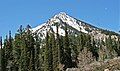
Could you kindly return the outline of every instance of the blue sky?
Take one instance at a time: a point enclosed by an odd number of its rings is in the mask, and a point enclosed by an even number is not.
[[[71,16],[72,16],[79,19],[89,23],[93,25],[104,29],[107,29],[118,32],[120,25],[120,8],[119,0],[0,0],[0,35],[4,36],[9,33],[7,32],[10,30],[11,30],[13,35],[19,27],[20,25],[27,26],[25,25],[29,24],[33,27],[37,27],[36,26],[41,24],[46,21],[54,15],[60,12],[65,12]]]

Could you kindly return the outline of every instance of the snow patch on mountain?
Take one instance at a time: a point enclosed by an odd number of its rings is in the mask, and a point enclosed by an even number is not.
[[[44,23],[34,28],[32,28],[32,32],[34,32],[38,30],[42,27],[46,25],[46,23]]]
[[[81,27],[81,22],[77,23],[77,20],[69,16],[64,12],[60,12],[59,14],[54,16],[55,19],[58,18],[62,20],[62,21],[66,23],[70,26],[71,26],[79,31],[86,33],[88,33],[83,27],[82,25]]]
[[[65,27],[65,23],[66,24],[71,27],[77,30],[78,31],[80,31],[84,33],[88,33],[88,31],[86,31],[84,26],[81,25],[83,24],[79,21],[76,21],[78,20],[69,16],[65,13],[64,12],[60,12],[60,13],[56,15],[47,21],[47,22],[40,25],[32,29],[33,31],[31,32],[35,33],[34,32],[40,35],[41,37],[41,35],[44,36],[46,35],[46,31],[51,31],[51,28],[55,34],[56,32],[56,28],[55,23],[59,23],[58,32],[59,30],[59,35],[65,36],[65,30],[62,28]],[[73,30],[70,31],[75,32]]]

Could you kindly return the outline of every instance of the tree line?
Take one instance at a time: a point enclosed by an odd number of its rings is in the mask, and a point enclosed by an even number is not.
[[[11,35],[11,31],[9,31],[9,36],[8,34],[4,40],[3,40],[4,42],[2,44],[2,37],[0,37],[0,42],[1,50],[0,48],[1,60],[1,71],[59,71],[63,70],[64,71],[68,68],[78,68],[82,67],[85,63],[89,63],[92,61],[97,61],[104,60],[109,58],[113,58],[117,56],[120,56],[120,36],[118,36],[118,39],[112,38],[110,37],[113,35],[109,34],[109,37],[104,41],[95,39],[94,36],[92,36],[88,34],[83,33],[79,33],[77,36],[69,34],[67,25],[65,25],[65,36],[63,36],[59,35],[59,32],[58,27],[59,27],[58,23],[54,23],[56,24],[56,33],[52,33],[48,31],[46,31],[46,35],[45,39],[41,39],[39,35],[36,34],[38,33],[32,33],[31,28],[31,26],[27,25],[26,29],[22,27],[22,24],[13,38]],[[89,56],[85,58],[81,57],[81,56],[86,54],[89,53]],[[84,60],[87,59],[89,60]],[[80,60],[82,61],[79,61]]]

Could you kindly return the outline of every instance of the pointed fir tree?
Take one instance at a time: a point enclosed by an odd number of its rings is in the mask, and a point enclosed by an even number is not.
[[[91,41],[92,43],[90,44],[93,44],[89,46],[90,48],[91,53],[92,52],[94,59],[95,57],[98,62],[99,54],[98,53],[99,47],[96,47],[96,42],[93,36],[91,40],[93,41]],[[99,46],[98,43],[97,46]]]
[[[53,63],[53,71],[58,71],[58,49],[56,43],[55,37],[54,34],[51,34],[52,40],[52,49],[53,61],[52,65]]]
[[[0,41],[1,51],[1,71],[6,71],[6,61],[5,52],[5,48],[2,47],[2,37],[0,37]]]
[[[115,42],[114,47],[113,47],[117,54],[117,56],[120,56],[120,36],[118,36],[118,38],[116,42],[114,41]]]
[[[42,57],[40,57],[40,44],[41,42],[38,35],[36,33],[35,36],[35,71],[41,71],[42,70],[41,66],[42,67],[41,63],[42,65],[42,61],[39,59],[42,59]]]
[[[112,46],[112,42],[111,35],[109,34],[107,39],[106,37],[106,45],[108,54],[107,52],[107,58],[112,58],[113,54],[112,56],[112,50],[113,50]]]
[[[8,42],[7,43],[8,39],[6,35],[6,39],[4,41],[3,45],[4,45],[1,49],[1,57],[2,55],[1,60],[1,69],[2,71],[6,71],[7,70],[7,66],[8,62],[7,55],[8,53],[6,51],[7,46]]]
[[[59,48],[60,56],[60,63],[63,64],[64,64],[64,58],[65,60],[64,53],[64,41],[62,40],[64,40],[63,36],[58,37],[61,38],[59,40],[59,44],[60,50]]]
[[[46,38],[45,47],[44,60],[44,71],[49,71],[49,64],[48,60],[49,56],[49,42],[48,44],[49,36],[47,31],[46,33],[46,37],[45,40]]]
[[[12,71],[14,66],[13,65],[12,60],[13,62],[13,40],[11,35],[11,31],[9,31],[8,46],[8,55],[9,57],[8,62],[8,66],[10,66],[10,70]]]
[[[118,56],[120,56],[120,36],[118,36],[117,48],[118,49],[117,52]]]
[[[78,41],[78,46],[77,48],[78,54],[82,48],[82,43],[81,45],[82,37],[82,33],[80,33],[77,37]]]
[[[19,30],[18,28],[16,35],[15,33],[14,47],[14,54],[13,52],[14,56],[14,60],[15,59],[14,63],[15,69],[17,69],[19,71],[27,71],[27,65],[26,60],[26,56],[25,47],[26,49],[25,42],[25,31],[23,27],[22,26],[21,24],[19,28]]]
[[[65,68],[70,68],[72,65],[71,52],[71,48],[69,46],[69,38],[67,30],[67,25],[65,25],[65,32],[64,45],[65,45],[64,49],[65,57],[65,62],[64,60],[65,67],[63,68],[67,69]]]
[[[5,55],[6,61],[6,67],[8,70],[12,70],[12,62],[13,58],[12,51],[12,42],[11,31],[9,31],[9,39],[7,35],[6,38],[4,42]]]
[[[53,53],[52,48],[53,50],[53,46],[52,42],[54,38],[52,37],[52,33],[50,33],[49,42],[48,40],[49,46],[49,61],[48,59],[49,63],[49,71],[53,71],[54,70],[53,67]]]
[[[26,29],[27,31],[25,33],[25,38],[26,50],[27,55],[26,53],[27,56],[26,59],[27,57],[28,67],[28,71],[34,71],[35,69],[35,59],[34,61],[35,55],[34,44],[34,40],[32,32],[30,31],[31,27],[30,25],[27,25]]]
[[[14,58],[13,63],[13,70],[18,71],[20,65],[20,61],[18,60],[20,60],[21,50],[22,47],[21,46],[22,43],[21,42],[20,35],[19,34],[15,34],[15,36],[13,44],[14,44],[13,47],[13,60]]]

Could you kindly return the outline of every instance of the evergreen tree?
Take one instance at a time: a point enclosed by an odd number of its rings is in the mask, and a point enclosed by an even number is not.
[[[90,51],[91,43],[91,36],[87,34],[84,35],[86,36],[84,41],[86,41],[85,47],[87,47]]]
[[[11,36],[11,31],[9,31],[9,35],[8,44],[8,58],[9,56],[8,62],[8,66],[10,66],[10,71],[14,70],[13,69],[13,62],[12,64],[13,58],[13,40]]]
[[[6,71],[7,70],[7,66],[8,62],[6,50],[7,46],[7,40],[8,42],[7,37],[6,35],[6,39],[5,39],[3,44],[5,45],[1,48],[1,57],[2,55],[1,60],[1,69],[2,71]]]
[[[4,48],[3,46],[5,54],[4,58],[6,62],[5,63],[6,68],[5,66],[6,69],[11,71],[12,69],[12,62],[13,58],[12,51],[12,42],[11,31],[9,31],[9,39],[6,35],[6,38],[4,42]]]
[[[53,61],[53,69],[54,71],[58,71],[58,49],[56,43],[54,34],[51,35],[52,39],[52,49]]]
[[[45,58],[44,59],[46,60],[44,61],[45,63],[44,64],[45,64],[45,71],[57,71],[57,66],[58,66],[57,61],[56,61],[56,55],[58,55],[58,54],[55,54],[55,51],[52,51],[55,50],[56,48],[55,48],[55,43],[53,43],[55,39],[54,38],[53,36],[54,34],[48,34],[48,32],[46,33],[46,47],[45,47]],[[55,60],[55,61],[52,60]],[[56,50],[57,51],[57,50]],[[54,57],[54,58],[53,58]],[[56,62],[55,61],[56,61]]]
[[[5,48],[2,47],[2,37],[0,37],[0,41],[1,53],[1,71],[6,71],[6,63],[5,52]]]
[[[27,64],[25,64],[26,62],[26,58],[25,54],[26,56],[25,47],[26,49],[25,40],[25,30],[22,26],[21,24],[19,28],[20,29],[18,29],[16,34],[15,35],[14,41],[13,52],[14,60],[13,61],[14,71],[19,71],[17,70],[22,71],[27,71]]]
[[[119,57],[120,55],[120,36],[118,36],[118,40],[117,45],[118,43],[117,50],[118,48],[117,53]]]
[[[72,65],[71,52],[71,48],[69,46],[69,38],[67,30],[67,25],[65,25],[65,34],[64,45],[65,47],[64,48],[65,52],[64,50],[65,54],[65,62],[64,60],[65,67],[63,68],[67,69],[65,68],[70,68]]]
[[[52,42],[54,38],[53,39],[52,34],[50,34],[49,41],[48,40],[49,46],[49,71],[53,71],[53,53],[52,48],[53,50],[53,46]]]
[[[14,71],[18,71],[20,63],[19,59],[20,61],[21,48],[22,48],[21,45],[22,41],[21,43],[20,35],[19,34],[15,34],[15,36],[13,44],[14,44],[13,47],[13,60],[14,58],[13,63]]]
[[[109,34],[107,39],[106,37],[106,46],[108,50],[106,51],[108,51],[107,56],[107,58],[112,58],[113,55],[112,52],[114,50],[112,46],[112,42],[111,35]]]
[[[98,52],[99,47],[96,47],[96,45],[99,46],[99,44],[96,44],[95,39],[94,41],[94,36],[92,39],[92,46],[89,46],[90,48],[91,53],[92,51],[93,57],[95,57],[98,62],[99,55]]]
[[[45,47],[44,60],[44,71],[49,71],[49,61],[48,63],[49,57],[49,42],[48,44],[49,36],[47,31],[46,34],[46,40],[45,45],[46,43]]]
[[[60,38],[59,41],[59,46],[60,50],[59,48],[60,56],[60,63],[63,64],[64,64],[64,58],[65,60],[64,53],[64,40],[63,42],[64,39],[62,35],[61,37],[58,38]]]
[[[41,63],[40,59],[43,59],[41,58],[43,57],[40,58],[40,44],[41,42],[37,34],[35,34],[35,71],[41,71],[42,70],[41,67],[42,66]]]
[[[60,65],[60,42],[59,31],[58,26],[59,28],[59,23],[56,23],[56,27],[57,33],[56,32],[57,38],[57,46],[58,50],[57,48],[58,52],[58,62]]]
[[[25,62],[24,58],[24,54],[23,54],[25,46],[23,34],[24,34],[24,29],[22,28],[22,24],[15,35],[14,41],[13,52],[13,56],[14,60],[13,61],[14,71],[19,71],[17,70],[22,71],[24,71],[26,66],[24,66],[24,60]]]
[[[86,34],[82,33],[81,32],[79,39],[80,39],[79,43],[80,47],[80,51],[82,51],[85,46],[86,48],[87,42],[89,42],[86,38]]]
[[[28,66],[28,70],[30,71],[34,71],[35,69],[35,60],[34,62],[35,55],[34,44],[34,40],[32,32],[30,31],[31,27],[32,26],[27,25],[27,29],[26,27],[27,32],[25,32],[26,37],[25,40],[26,47],[27,51],[26,49],[27,54],[28,58],[27,56],[28,61],[27,61],[29,65]]]
[[[55,71],[59,71],[60,69],[59,64],[60,66],[60,60],[61,56],[60,51],[61,50],[60,47],[60,38],[58,29],[59,25],[58,21],[57,24],[56,22],[54,26],[56,26],[56,40],[54,34],[52,33],[50,37],[52,38],[51,43],[52,41],[51,45],[52,43],[52,48],[53,62],[53,70]]]
[[[80,33],[77,37],[78,43],[77,47],[78,45],[77,49],[79,53],[80,51],[81,50],[83,46],[82,45],[82,41],[81,43],[82,39],[82,33]]]
[[[15,35],[14,46],[13,50],[14,62],[14,70],[18,71],[16,70],[21,71],[27,71],[26,59],[26,55],[24,54],[26,54],[25,49],[26,45],[25,47],[25,36],[24,38],[25,34],[25,31],[23,27],[22,28],[22,24],[19,29],[18,29],[16,34]]]
[[[71,49],[71,53],[72,61],[72,67],[74,68],[75,67],[76,69],[77,65],[77,61],[78,61],[77,57],[80,51],[81,47],[80,45],[79,47],[80,41],[79,39],[78,41],[79,37],[74,35],[69,35],[69,42],[70,40],[69,45]]]
[[[117,56],[120,56],[120,36],[118,36],[118,40],[116,41],[114,41],[114,46],[113,47],[117,54]]]

